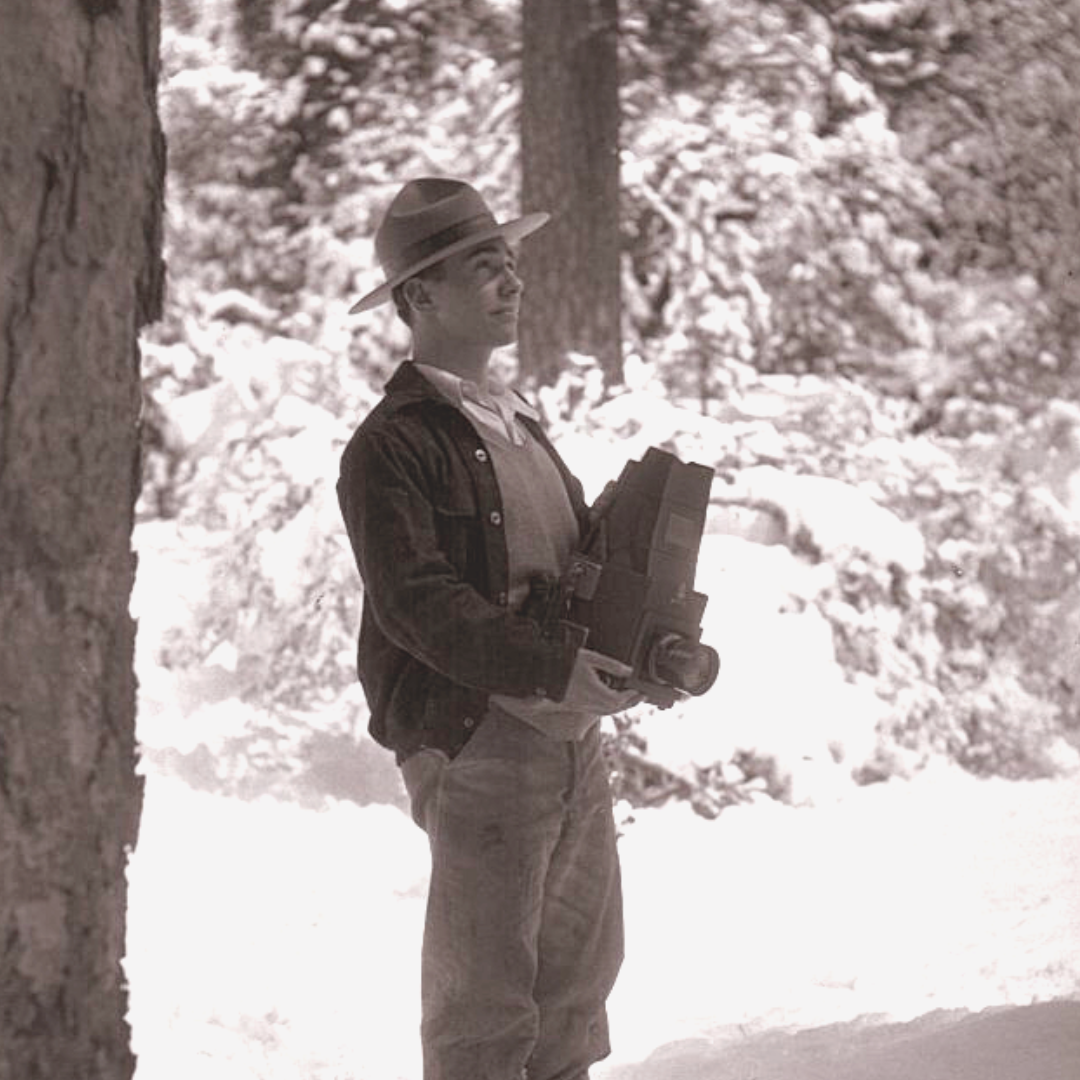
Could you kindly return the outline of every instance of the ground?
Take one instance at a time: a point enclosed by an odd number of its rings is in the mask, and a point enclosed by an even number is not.
[[[610,1006],[615,1054],[594,1071],[594,1080],[689,1080],[692,1076],[741,1080],[1075,1080],[1080,1072],[1080,790],[1077,779],[1020,783],[981,780],[946,767],[914,779],[854,789],[828,806],[794,808],[769,802],[732,809],[709,822],[676,805],[624,819],[621,843],[627,904],[628,958]],[[267,797],[248,801],[195,790],[174,776],[151,773],[140,841],[132,862],[128,969],[138,1080],[284,1080],[418,1080],[418,957],[427,869],[426,843],[397,802],[326,801],[319,809]]]

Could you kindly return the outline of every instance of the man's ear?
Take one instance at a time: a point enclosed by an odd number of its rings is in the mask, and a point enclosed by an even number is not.
[[[421,311],[429,310],[432,306],[432,297],[424,281],[420,278],[411,278],[402,285],[404,295],[411,308]]]

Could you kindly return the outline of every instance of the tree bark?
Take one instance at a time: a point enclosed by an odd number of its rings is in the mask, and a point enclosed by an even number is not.
[[[522,0],[522,200],[524,211],[543,209],[553,213],[551,222],[522,246],[521,261],[526,287],[519,346],[523,374],[546,382],[558,375],[568,350],[588,354],[599,360],[608,382],[618,381],[622,375],[619,205],[618,0]]]
[[[136,773],[134,629],[127,607],[135,569],[131,536],[137,491],[140,399],[138,329],[159,313],[162,286],[161,229],[164,147],[157,116],[158,0],[4,0],[0,14],[0,444],[0,1080],[119,1080],[133,1073],[121,961],[124,947],[127,855],[136,840],[142,788]]]

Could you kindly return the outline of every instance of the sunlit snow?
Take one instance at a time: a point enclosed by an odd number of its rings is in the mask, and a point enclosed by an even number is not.
[[[706,1067],[714,1045],[735,1030],[823,1024],[865,1015],[905,1020],[939,1008],[976,1009],[1080,995],[1080,782],[1075,778],[1025,783],[978,779],[943,765],[903,781],[858,788],[837,778],[834,712],[852,713],[851,754],[868,726],[854,719],[869,702],[841,677],[819,616],[782,611],[783,597],[814,589],[814,568],[794,561],[788,549],[710,535],[703,548],[699,579],[711,595],[706,631],[725,657],[723,678],[712,694],[649,719],[650,754],[676,770],[752,739],[788,756],[806,804],[791,806],[765,799],[727,809],[710,822],[681,804],[633,813],[619,805],[628,925],[627,960],[611,1004],[614,1056],[594,1071],[598,1080],[673,1044]],[[426,840],[404,812],[399,782],[394,797],[365,805],[326,798],[319,809],[267,798],[246,801],[195,789],[149,765],[142,829],[131,867],[127,969],[138,1080],[274,1080],[302,1076],[310,1080],[418,1080],[418,963],[427,869]],[[157,668],[154,649],[200,587],[198,534],[185,543],[162,524],[139,528],[142,568],[133,607],[140,618],[141,739],[147,747],[213,745],[251,710],[232,691],[228,655],[184,677]],[[648,1069],[659,1080],[667,1075],[662,1054]]]
[[[1076,782],[979,781],[944,768],[915,780],[859,789],[828,807],[799,809],[769,803],[733,808],[709,822],[682,806],[637,813],[621,839],[627,907],[628,957],[611,1005],[615,1055],[596,1075],[681,1039],[709,1040],[733,1024],[755,1030],[774,1025],[812,1026],[868,1014],[903,1020],[935,1009],[1028,1003],[1076,994],[1080,987],[1080,804]],[[418,963],[428,852],[422,835],[398,807],[330,802],[321,812],[267,799],[249,802],[193,791],[176,779],[152,775],[131,880],[128,962],[139,1080],[203,1077],[418,1078]]]

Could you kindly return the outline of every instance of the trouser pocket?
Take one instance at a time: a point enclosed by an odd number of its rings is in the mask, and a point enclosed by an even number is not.
[[[442,771],[449,762],[449,757],[441,750],[426,748],[418,751],[405,760],[401,767],[403,779],[410,802],[411,815],[415,823],[428,832],[428,817],[433,798],[437,790]]]

